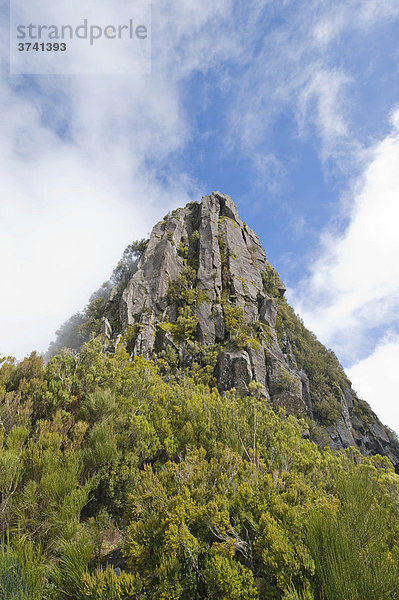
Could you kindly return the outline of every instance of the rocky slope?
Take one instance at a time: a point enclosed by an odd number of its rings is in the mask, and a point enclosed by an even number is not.
[[[240,218],[231,197],[216,192],[203,198],[201,203],[190,203],[184,208],[178,209],[155,226],[135,272],[123,289],[115,289],[105,309],[103,320],[103,331],[111,348],[122,332],[132,354],[155,359],[163,369],[182,370],[189,368],[204,372],[209,383],[217,385],[222,393],[234,387],[240,395],[257,394],[276,408],[281,407],[293,414],[308,419],[311,436],[321,445],[329,444],[333,449],[357,445],[364,454],[380,453],[387,456],[399,468],[399,447],[392,432],[383,426],[367,404],[358,399],[335,356],[324,348],[303,325],[284,299],[285,287],[266,257],[257,235]],[[119,319],[115,317],[115,308],[119,308]]]

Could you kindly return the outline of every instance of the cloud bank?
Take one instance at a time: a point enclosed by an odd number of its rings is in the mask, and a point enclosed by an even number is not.
[[[205,70],[218,61],[235,53],[239,47],[229,35],[216,35],[232,2],[202,3],[170,1],[154,4],[154,43],[153,72],[151,76],[70,76],[32,77],[7,75],[8,37],[4,31],[1,43],[2,66],[0,88],[2,120],[0,126],[0,166],[2,171],[0,210],[0,278],[3,283],[0,304],[0,354],[14,355],[20,358],[34,348],[44,351],[58,326],[73,312],[83,307],[91,293],[112,270],[128,243],[148,234],[154,223],[170,209],[198,198],[201,192],[189,175],[178,170],[161,179],[152,167],[152,162],[165,160],[184,146],[191,134],[189,121],[181,107],[180,88],[183,80],[194,70]],[[173,24],[172,36],[168,24]]]
[[[343,232],[326,231],[322,239],[322,248],[319,257],[310,268],[310,273],[293,295],[293,302],[309,327],[315,331],[323,342],[334,348],[348,368],[348,373],[360,395],[369,402],[378,414],[399,431],[398,379],[399,349],[398,337],[399,285],[399,237],[398,233],[399,209],[399,109],[391,116],[391,132],[371,149],[369,163],[363,173],[353,184],[350,203],[346,197],[346,205],[350,207],[349,224]]]
[[[399,362],[399,336],[387,334],[369,357],[362,360],[347,371],[354,387],[361,397],[369,399],[374,409],[383,423],[388,425],[397,432],[399,432],[399,415],[398,404],[399,374],[398,366]]]
[[[391,118],[392,132],[372,149],[370,162],[364,172],[353,184],[351,203],[346,202],[350,207],[349,224],[342,233],[329,231],[323,235],[321,255],[310,268],[310,277],[302,283],[301,309],[307,321],[322,337],[339,350],[341,355],[347,358],[361,355],[362,337],[370,333],[371,329],[397,321],[397,311],[399,307],[399,238],[397,228],[399,220],[399,110]]]

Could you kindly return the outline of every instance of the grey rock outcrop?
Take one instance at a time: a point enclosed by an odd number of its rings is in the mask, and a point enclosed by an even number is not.
[[[248,353],[244,351],[222,351],[219,356],[217,368],[219,388],[222,392],[235,388],[242,395],[247,395],[249,392],[249,385],[253,378],[252,368]]]
[[[285,286],[267,259],[258,237],[240,218],[231,197],[215,192],[198,203],[191,203],[167,216],[155,226],[137,269],[124,289],[120,305],[120,320],[123,333],[131,330],[133,338],[132,353],[156,359],[169,349],[178,356],[182,369],[193,364],[193,343],[215,351],[214,376],[221,393],[234,387],[242,397],[251,393],[251,381],[256,384],[262,398],[276,408],[282,407],[291,414],[314,421],[320,429],[320,443],[328,442],[332,448],[356,446],[365,454],[384,453],[399,468],[399,449],[391,433],[385,428],[367,405],[359,401],[342,371],[337,381],[326,379],[325,385],[316,390],[314,381],[301,362],[300,347],[280,315]],[[110,326],[107,320],[103,326],[107,337],[111,337]],[[181,300],[184,296],[187,307],[186,311]]]

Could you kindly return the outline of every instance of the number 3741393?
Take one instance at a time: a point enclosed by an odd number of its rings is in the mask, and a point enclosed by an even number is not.
[[[18,49],[20,52],[29,51],[34,51],[38,52],[40,51],[45,52],[49,52],[53,51],[57,52],[59,51],[64,52],[68,49],[66,43],[60,43],[56,42],[56,43],[47,42],[38,43],[40,42],[32,43],[27,42],[18,44]]]

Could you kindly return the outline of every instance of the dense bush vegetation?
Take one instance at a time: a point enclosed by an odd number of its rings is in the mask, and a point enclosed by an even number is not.
[[[305,326],[302,321],[284,299],[279,299],[278,304],[278,311],[276,328],[280,344],[288,353],[292,352],[297,368],[304,371],[309,378],[314,413],[317,420],[325,424],[334,423],[339,417],[341,410],[341,403],[344,392],[350,384],[336,356],[331,350],[327,350]]]
[[[36,353],[18,364],[11,358],[0,362],[0,599],[45,600],[85,599],[242,600],[378,600],[399,598],[399,482],[387,458],[364,459],[354,448],[334,455],[329,449],[321,452],[305,437],[306,423],[273,411],[257,393],[241,400],[233,391],[223,396],[200,381],[211,382],[197,362],[190,376],[176,380],[167,372],[168,356],[163,359],[163,378],[154,364],[139,357],[132,360],[121,343],[115,354],[104,355],[99,337],[86,344],[76,357],[66,353],[52,357],[46,366]],[[127,563],[121,569],[112,567],[109,553],[121,546]]]

